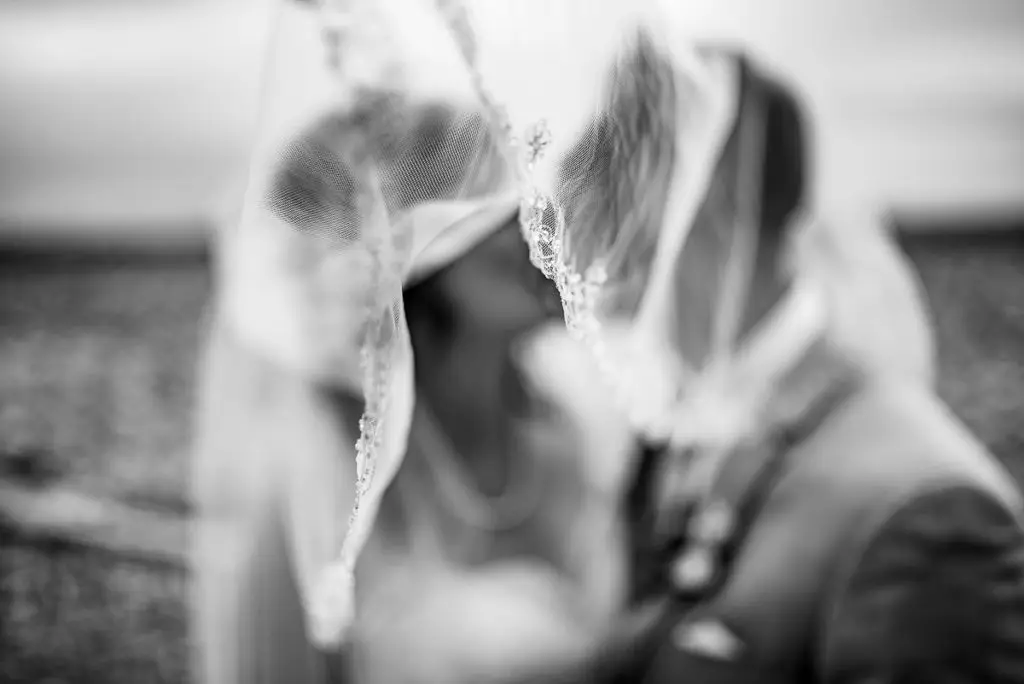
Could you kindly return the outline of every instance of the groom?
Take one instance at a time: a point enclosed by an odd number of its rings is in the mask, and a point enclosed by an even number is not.
[[[632,606],[641,621],[602,646],[584,668],[558,680],[595,682],[765,684],[911,684],[1024,683],[1024,506],[1010,476],[934,395],[928,375],[927,345],[905,354],[910,336],[889,337],[869,326],[923,326],[913,310],[895,314],[904,289],[884,262],[852,259],[858,238],[830,236],[823,227],[819,235],[838,240],[836,251],[821,250],[817,257],[837,274],[850,267],[873,273],[891,297],[865,309],[833,312],[833,324],[783,378],[772,401],[777,415],[758,435],[727,456],[702,499],[662,499],[660,483],[679,465],[679,455],[656,443],[640,446],[625,506],[631,536]],[[800,241],[793,218],[804,196],[804,137],[800,108],[786,90],[741,58],[740,113],[758,111],[767,137],[762,172],[758,251],[742,329],[749,338],[795,287],[783,263],[789,244]],[[689,306],[680,309],[680,329],[701,330],[705,336],[680,336],[683,355],[697,366],[711,347],[697,315],[717,293],[699,262],[720,267],[714,247],[729,227],[712,219],[738,198],[728,190],[707,195],[677,271],[677,288]],[[743,159],[735,129],[715,175],[725,189]],[[533,351],[536,359],[554,358],[541,340]],[[566,355],[556,365],[574,363]]]

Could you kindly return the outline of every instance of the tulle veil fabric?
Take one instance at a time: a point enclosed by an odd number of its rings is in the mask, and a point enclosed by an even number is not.
[[[321,8],[283,2],[268,66],[262,121],[238,228],[224,238],[223,312],[229,325],[246,344],[296,373],[363,394],[366,408],[343,474],[354,486],[325,487],[326,473],[307,473],[304,481],[324,496],[311,496],[304,524],[316,528],[297,550],[298,583],[313,640],[325,646],[342,642],[355,617],[351,571],[372,529],[380,499],[404,457],[415,398],[412,377],[414,360],[403,310],[402,287],[453,260],[518,211],[536,263],[560,286],[570,330],[591,353],[640,433],[678,419],[675,403],[706,364],[681,355],[667,324],[679,306],[672,279],[737,117],[735,64],[719,55],[701,53],[682,35],[668,2],[616,0],[478,0],[459,3],[438,0],[329,0]],[[866,227],[845,234],[815,220],[796,242],[793,269],[814,293],[816,326],[858,357],[927,382],[931,371],[931,345],[915,284],[883,235]],[[716,366],[728,367],[737,344],[735,301],[717,306],[713,326],[724,330],[711,355]],[[658,96],[665,102],[642,115],[624,104]],[[736,231],[735,260],[750,252],[747,233]],[[745,278],[744,268],[723,268],[721,279]],[[740,206],[733,220],[749,220]],[[622,378],[644,378],[639,387]]]
[[[367,399],[360,434],[352,438],[358,514],[344,514],[345,500],[323,501],[319,517],[349,519],[348,526],[323,524],[336,533],[323,535],[300,558],[300,586],[310,613],[325,602],[311,597],[321,575],[339,557],[341,593],[369,532],[382,493],[401,462],[412,414],[412,359],[402,302],[403,285],[454,259],[515,212],[517,199],[504,158],[482,116],[471,105],[468,75],[438,14],[426,3],[357,3],[351,4],[352,29],[345,37],[341,70],[331,67],[322,39],[324,15],[315,8],[287,2],[278,7],[275,44],[271,48],[261,125],[238,229],[224,238],[223,309],[231,327],[249,344],[299,374],[360,393]]]

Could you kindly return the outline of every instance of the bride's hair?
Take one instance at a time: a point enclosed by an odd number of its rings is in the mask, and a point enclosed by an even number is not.
[[[351,109],[333,112],[316,121],[286,146],[277,165],[267,200],[274,213],[301,231],[322,234],[343,226],[358,229],[372,195],[366,172],[369,165],[379,170],[384,184],[382,194],[390,212],[397,215],[423,202],[472,197],[498,184],[507,171],[501,159],[496,140],[482,113],[458,110],[446,104],[401,102],[399,95],[386,91],[366,92]],[[353,241],[360,236],[351,234],[340,236]]]

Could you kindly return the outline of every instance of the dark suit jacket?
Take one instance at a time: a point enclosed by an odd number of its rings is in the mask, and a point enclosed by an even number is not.
[[[928,391],[877,385],[860,390],[837,409],[790,456],[719,590],[678,617],[673,631],[661,634],[646,674],[638,670],[618,680],[668,684],[881,683],[958,684],[972,682],[1024,683],[1024,533],[1020,498],[1009,477]]]

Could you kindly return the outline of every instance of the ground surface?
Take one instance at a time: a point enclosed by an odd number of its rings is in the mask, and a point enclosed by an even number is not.
[[[30,262],[0,258],[0,455],[34,447],[50,455],[51,469],[98,493],[132,496],[159,508],[182,509],[187,498],[186,458],[194,360],[203,307],[210,288],[205,265],[192,261]],[[186,624],[182,601],[186,578],[172,571],[157,571],[80,552],[20,545],[0,538],[0,682],[154,684],[187,682]],[[966,242],[919,241],[907,244],[931,296],[940,342],[942,373],[940,391],[954,409],[1024,481],[1024,239]]]

